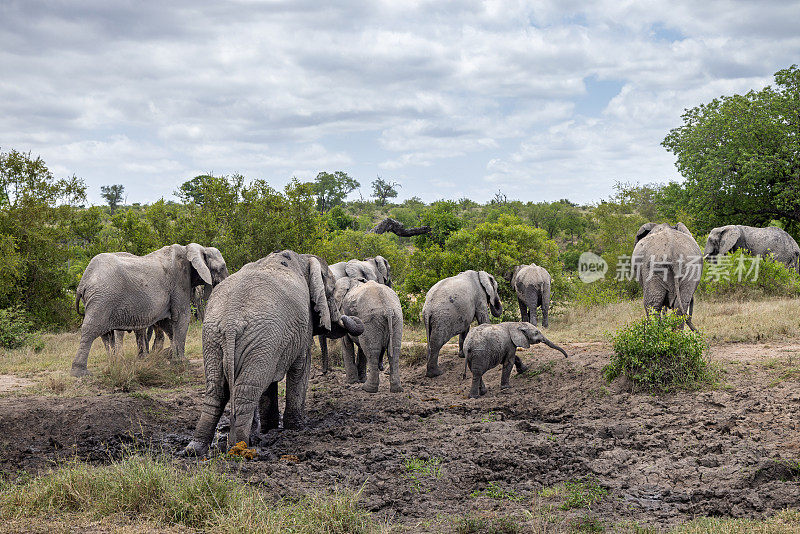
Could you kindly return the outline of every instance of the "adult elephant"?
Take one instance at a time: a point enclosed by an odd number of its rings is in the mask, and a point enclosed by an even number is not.
[[[648,316],[651,309],[661,312],[665,308],[674,309],[687,318],[686,322],[692,330],[696,330],[692,322],[694,295],[702,275],[703,260],[701,250],[688,229],[682,222],[676,225],[647,223],[639,230],[631,260],[635,277],[642,286],[645,311]]]
[[[203,351],[206,381],[206,388],[201,415],[192,441],[185,450],[186,454],[205,456],[226,402],[230,401],[231,427],[227,444],[256,441],[258,427],[267,428],[278,427],[277,384],[286,376],[286,404],[284,418],[284,428],[299,427],[303,424],[310,367],[310,358],[313,335],[332,333],[338,327],[342,335],[363,333],[362,321],[341,314],[339,303],[334,300],[334,280],[326,262],[318,257],[286,250],[246,265],[216,288],[208,302],[203,330]]]
[[[463,344],[473,319],[482,324],[489,322],[489,310],[495,318],[501,315],[502,307],[495,278],[485,271],[467,270],[455,276],[443,279],[432,286],[426,295],[422,313],[427,335],[428,360],[426,376],[431,378],[441,375],[442,371],[438,365],[438,357],[442,346],[455,335],[459,335],[459,356],[464,357]]]
[[[168,324],[168,332],[172,332],[172,350],[174,359],[182,359],[189,322],[190,300],[193,287],[204,283],[216,285],[227,277],[228,273],[224,259],[216,248],[191,243],[185,246],[176,244],[164,247],[145,256],[137,256],[126,254],[102,253],[92,258],[83,275],[76,291],[76,310],[83,299],[85,310],[79,346],[71,370],[72,377],[88,375],[87,362],[90,349],[95,338],[116,330],[145,330],[150,326],[163,321]]]
[[[742,225],[728,225],[712,229],[708,236],[703,256],[717,256],[743,249],[754,255],[763,256],[771,253],[776,260],[795,270],[800,269],[800,248],[795,240],[783,229],[775,227],[762,228]]]
[[[339,262],[331,265],[330,269],[335,281],[346,277],[352,279],[366,281],[373,281],[391,287],[391,270],[389,262],[382,256],[379,255],[374,257],[363,260],[352,259],[346,262]],[[325,375],[330,369],[330,361],[326,336],[320,336],[319,340],[322,364],[322,371]]]
[[[538,325],[537,318],[537,308],[541,307],[542,315],[542,326],[549,327],[549,313],[551,286],[551,277],[546,269],[533,263],[529,265],[520,265],[515,268],[511,280],[511,284],[516,293],[523,322],[530,322],[534,325]]]

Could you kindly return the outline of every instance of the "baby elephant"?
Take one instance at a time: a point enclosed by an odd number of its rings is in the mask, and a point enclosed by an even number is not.
[[[499,324],[485,324],[479,325],[470,330],[464,342],[464,350],[466,358],[463,377],[466,378],[467,367],[471,370],[473,377],[469,398],[477,398],[485,394],[487,389],[482,378],[483,374],[492,368],[502,363],[503,367],[501,379],[501,389],[510,388],[509,380],[512,368],[516,366],[518,373],[524,373],[527,368],[516,354],[516,347],[528,348],[532,344],[543,342],[548,346],[559,351],[568,357],[566,351],[550,341],[533,325],[527,322],[504,322]]]

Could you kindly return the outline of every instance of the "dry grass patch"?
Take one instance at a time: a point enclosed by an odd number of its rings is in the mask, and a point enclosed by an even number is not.
[[[787,509],[765,520],[739,519],[705,518],[695,520],[680,526],[671,531],[674,534],[745,534],[755,532],[763,534],[784,534],[800,532],[800,511]]]

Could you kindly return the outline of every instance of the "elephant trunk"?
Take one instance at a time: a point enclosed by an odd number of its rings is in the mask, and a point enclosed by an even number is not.
[[[346,315],[341,315],[338,324],[347,331],[348,334],[355,336],[360,336],[364,331],[364,325],[362,321],[357,317],[350,316]]]
[[[569,357],[568,353],[562,348],[549,340],[546,337],[542,336],[542,342],[546,344],[549,347],[559,351],[560,352],[566,357]]]

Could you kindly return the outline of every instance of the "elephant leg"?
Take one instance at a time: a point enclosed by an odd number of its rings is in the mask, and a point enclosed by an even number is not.
[[[517,373],[520,374],[525,373],[529,368],[528,366],[524,365],[522,361],[519,357],[515,355],[514,358],[514,364],[517,370]]]
[[[123,352],[123,342],[125,334],[125,330],[114,330],[113,333],[113,349],[112,351],[115,357],[121,356]]]
[[[378,359],[378,368],[380,371],[384,371],[385,367],[384,362],[384,357],[385,349],[381,351],[381,352]]]
[[[387,357],[389,369],[390,392],[394,393],[398,393],[403,391],[400,378],[399,369],[399,359],[401,348],[402,332],[395,334],[395,338],[390,341],[394,342],[387,348]]]
[[[506,389],[510,388],[510,376],[515,363],[517,357],[514,355],[510,357],[507,356],[504,360],[503,363],[501,378],[501,389]]]
[[[319,335],[318,337],[320,348],[321,353],[321,357],[322,373],[327,374],[330,368],[330,363],[326,336]]]
[[[147,333],[146,329],[135,330],[135,336],[137,344],[138,350],[138,357],[142,358],[146,357],[149,351],[148,348]]]
[[[344,336],[342,339],[342,356],[346,374],[347,382],[351,384],[358,382],[358,370],[356,364],[356,358],[353,340],[348,336]]]
[[[308,387],[310,363],[310,348],[305,348],[305,354],[297,358],[287,371],[286,378],[286,406],[284,414],[284,428],[301,428],[305,421],[305,410],[306,396]]]
[[[549,287],[545,287],[542,292],[541,297],[542,323],[545,328],[549,327],[549,318],[550,296],[550,291]]]
[[[81,335],[79,345],[75,357],[71,366],[70,375],[74,377],[81,377],[89,374],[87,368],[88,358],[92,343],[98,337],[109,334],[113,337],[113,332],[109,332],[104,328],[100,327],[96,327],[84,320],[84,323],[81,328]]]
[[[481,387],[482,385],[482,373],[477,371],[473,371],[473,376],[470,390],[469,394],[469,398],[478,398],[485,393],[483,392]]]
[[[442,374],[444,372],[439,368],[438,363],[439,353],[446,340],[442,341],[437,337],[428,340],[428,361],[427,365],[426,376],[430,378],[436,377]]]
[[[171,325],[172,329],[172,353],[174,361],[182,361],[184,358],[185,345],[186,337],[188,332],[189,318],[188,314],[184,314],[184,316],[180,316],[177,320],[173,320]]]
[[[358,378],[359,382],[365,382],[366,380],[367,362],[367,358],[364,352],[360,346],[358,346],[357,357],[357,362]]]
[[[463,345],[466,337],[466,332],[463,332],[459,334],[459,351],[458,355],[460,358],[464,358],[465,356],[463,349]]]
[[[169,337],[171,345],[172,343],[172,339],[171,330],[169,327],[169,322],[156,324],[153,328],[154,338],[152,347],[152,351],[155,352],[164,350],[165,332]]]
[[[376,393],[379,388],[379,360],[382,353],[382,349],[376,349],[373,347],[368,347],[367,354],[367,361],[368,367],[366,375],[366,380],[362,387],[363,390],[372,393]],[[360,349],[360,354],[362,353]]]
[[[518,301],[520,312],[522,322],[530,322],[530,313],[529,309],[523,300],[518,298]]]
[[[114,348],[114,332],[112,331],[103,334],[100,336],[102,341],[108,357],[110,357]]]
[[[479,390],[480,396],[485,395],[488,389],[485,384],[481,375],[480,381]]]
[[[527,289],[525,292],[525,299],[529,306],[529,322],[538,327],[538,305],[541,297],[539,291],[535,289]]]
[[[233,410],[231,414],[231,427],[228,438],[228,446],[229,448],[241,441],[250,444],[253,427],[254,415],[257,411],[260,398],[267,385],[257,378],[254,382],[245,381],[249,378],[252,379],[253,377],[242,377],[241,374],[234,386],[232,395],[233,399]]]
[[[183,454],[202,457],[206,455],[215,433],[216,428],[225,406],[229,399],[229,388],[223,375],[222,364],[222,348],[217,344],[210,342],[204,339],[203,346],[204,363],[206,378],[206,386],[201,411],[201,415],[192,440],[185,450]]]
[[[262,432],[279,428],[280,415],[278,405],[278,382],[272,382],[262,395],[259,402],[260,424]]]

